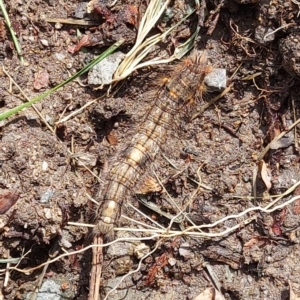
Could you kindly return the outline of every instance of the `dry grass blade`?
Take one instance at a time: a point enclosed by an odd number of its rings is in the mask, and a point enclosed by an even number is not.
[[[86,26],[97,25],[100,23],[93,20],[80,20],[72,18],[63,19],[61,18],[46,18],[45,21],[51,23],[57,23],[66,24],[77,25]]]
[[[136,44],[128,54],[130,56],[143,41],[149,32],[155,25],[166,8],[170,2],[170,0],[168,0],[163,3],[159,0],[151,0],[149,4],[144,16],[143,17],[139,25],[139,30],[137,36]]]
[[[129,207],[130,207],[141,215],[145,218],[149,220],[151,222],[155,224],[156,226],[161,228],[161,229],[165,228],[162,226],[157,222],[139,210],[129,203]],[[131,221],[131,222],[144,226],[154,229],[157,228],[152,226],[151,226],[147,224],[137,221],[127,217],[128,216],[122,215],[121,216],[121,217]]]
[[[131,51],[127,54],[115,73],[113,81],[118,81],[123,79],[130,75],[133,71],[146,66],[157,64],[161,64],[170,62],[183,56],[192,48],[194,39],[198,33],[199,27],[195,32],[185,43],[176,48],[174,54],[170,57],[166,59],[158,58],[142,63],[140,63],[148,54],[152,49],[154,45],[163,40],[180,24],[196,11],[194,10],[190,13],[179,22],[169,29],[164,33],[152,36],[145,40],[146,37],[150,31],[155,25],[170,2],[170,0],[163,2],[159,0],[151,0],[147,9],[140,23],[136,42]]]

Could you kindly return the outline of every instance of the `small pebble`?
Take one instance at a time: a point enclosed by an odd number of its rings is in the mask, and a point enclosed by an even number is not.
[[[66,64],[67,69],[69,69],[69,70],[73,67],[73,63],[71,62],[70,62]]]
[[[7,224],[7,220],[5,219],[1,219],[0,217],[0,229],[5,228],[3,227]]]
[[[146,244],[142,243],[138,245],[137,245],[134,250],[134,254],[138,260],[139,259],[140,259],[146,255],[150,252],[150,248]]]
[[[56,59],[60,61],[63,61],[65,58],[65,54],[61,53],[56,53],[54,54],[55,58]]]
[[[40,203],[45,203],[49,202],[52,197],[53,197],[54,193],[52,190],[48,189],[41,197],[40,199]]]
[[[42,164],[42,169],[44,172],[48,170],[48,163],[45,161],[43,161]]]
[[[175,258],[171,257],[168,259],[168,262],[170,266],[174,266],[176,264],[177,260]]]
[[[46,114],[45,117],[46,122],[50,125],[54,125],[54,121],[52,117],[50,115]]]
[[[270,149],[275,150],[282,148],[287,148],[293,144],[294,144],[294,138],[293,134],[289,134],[285,136],[278,140],[276,140],[272,141],[271,146],[270,144]]]
[[[48,47],[49,46],[49,42],[45,39],[41,39],[40,41],[43,46]]]
[[[66,93],[63,95],[63,99],[66,100],[72,100],[73,96],[71,93]]]
[[[63,24],[59,23],[55,23],[55,29],[59,29],[58,30],[62,28]]]
[[[68,240],[63,237],[60,241],[61,246],[68,249],[72,247],[72,245]]]
[[[251,179],[247,176],[243,176],[242,178],[245,183],[249,182],[250,180]]]
[[[165,23],[169,22],[173,17],[175,14],[174,9],[173,9],[169,7],[167,8],[166,9],[162,17],[161,16],[161,21]]]
[[[48,219],[51,219],[52,218],[51,209],[47,208],[44,208],[45,217]]]
[[[79,19],[83,19],[86,16],[87,12],[87,7],[88,3],[86,2],[80,2],[82,3],[78,3],[76,9],[75,7],[74,17]]]

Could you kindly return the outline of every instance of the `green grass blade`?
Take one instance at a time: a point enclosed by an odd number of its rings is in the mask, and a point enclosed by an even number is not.
[[[116,50],[124,41],[125,40],[120,40],[114,44],[100,55],[94,60],[90,63],[88,64],[78,72],[53,88],[43,93],[37,97],[29,101],[10,110],[2,114],[0,114],[0,121],[1,121],[13,115],[39,101],[46,97],[57,90],[75,79],[85,73],[90,69]]]
[[[15,46],[15,48],[17,52],[20,59],[21,64],[23,65],[24,63],[24,59],[22,55],[22,52],[21,47],[16,36],[15,32],[12,27],[12,25],[10,21],[9,17],[4,4],[2,0],[0,0],[0,8],[2,12],[7,26],[9,30],[12,37],[13,42]]]

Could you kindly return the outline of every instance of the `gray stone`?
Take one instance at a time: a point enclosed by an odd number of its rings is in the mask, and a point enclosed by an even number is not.
[[[209,89],[213,91],[220,91],[226,88],[227,78],[226,73],[226,69],[216,68],[215,67],[205,78],[205,82]]]
[[[259,43],[263,45],[267,44],[273,41],[275,38],[274,30],[272,28],[268,27],[265,27],[260,25],[256,27],[255,32],[255,40]]]
[[[124,54],[121,52],[115,52],[100,62],[91,69],[88,74],[88,84],[93,85],[101,85],[110,84],[112,80],[113,75],[117,68],[120,63],[124,57]]]
[[[53,280],[49,279],[51,280],[45,280],[40,288],[39,292],[37,294],[36,300],[62,300],[62,296],[61,298],[62,293],[60,285]],[[29,293],[26,297],[26,299],[31,299],[31,297],[32,293]]]

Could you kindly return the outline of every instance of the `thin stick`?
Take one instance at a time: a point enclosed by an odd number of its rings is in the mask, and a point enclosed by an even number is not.
[[[101,277],[103,260],[103,252],[102,247],[94,247],[92,253],[93,251],[92,262],[92,266],[90,280],[90,287],[88,300],[98,300],[99,298],[99,294]],[[103,244],[103,236],[95,236],[93,242],[95,244]]]
[[[7,286],[10,276],[9,267],[10,269],[10,263],[7,263],[5,274],[5,278],[4,280],[3,287],[7,287]]]
[[[162,226],[157,222],[145,214],[143,213],[139,210],[129,203],[128,205],[137,212],[144,217],[152,222],[156,225],[161,228],[165,228]],[[142,223],[135,220],[127,217],[123,215],[120,216],[128,220],[129,220],[138,224],[142,224],[143,226],[147,225],[146,226],[150,227],[155,228],[155,227],[145,224],[143,224]]]
[[[264,41],[266,41],[266,38],[271,35],[282,29],[290,26],[294,26],[298,24],[296,23],[291,23],[283,25],[276,29],[266,34],[263,38]],[[293,0],[292,1],[295,3]],[[297,17],[298,19],[298,16]]]
[[[99,23],[98,21],[83,19],[85,20],[80,20],[72,18],[68,18],[64,19],[60,18],[46,18],[45,21],[51,23],[59,23],[64,24],[79,25],[84,26],[99,25]]]
[[[6,259],[0,259],[0,264],[6,264],[10,263],[14,264],[18,263],[21,259],[22,258],[8,258]]]
[[[42,271],[40,275],[39,274],[39,278],[35,288],[31,295],[29,300],[35,300],[37,299],[37,295],[42,284],[42,282],[44,278],[44,277],[49,265],[49,263],[44,266]],[[50,259],[49,257],[48,262]]]
[[[233,86],[233,83],[231,83],[228,87],[223,90],[220,94],[215,97],[206,104],[201,107],[199,112],[195,113],[191,118],[191,121],[195,119],[200,115],[210,106],[214,103],[221,98],[231,90]]]
[[[67,116],[62,119],[58,120],[55,124],[56,126],[60,124],[65,122],[74,116],[78,115],[80,113],[88,107],[98,101],[100,100],[98,99],[102,99],[107,95],[104,95],[100,97],[92,100],[88,102],[84,105],[78,109],[71,113]]]

